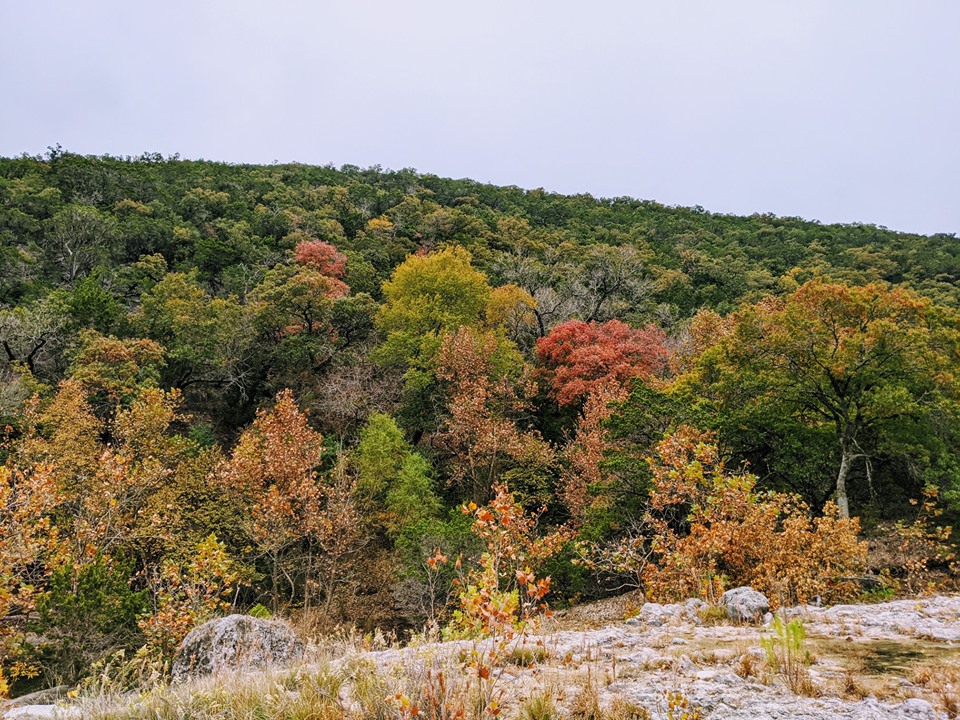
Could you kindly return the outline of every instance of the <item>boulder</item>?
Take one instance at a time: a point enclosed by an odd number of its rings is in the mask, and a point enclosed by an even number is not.
[[[303,658],[304,645],[287,625],[280,622],[236,614],[205,623],[195,628],[185,637],[178,650],[172,669],[173,681],[178,682],[194,676],[288,664]]]
[[[721,604],[725,609],[728,618],[738,622],[757,622],[769,611],[769,602],[766,596],[750,587],[744,586],[725,591],[721,599]]]

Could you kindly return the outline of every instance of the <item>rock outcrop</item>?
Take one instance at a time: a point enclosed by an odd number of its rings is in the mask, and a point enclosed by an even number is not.
[[[726,591],[721,598],[721,605],[725,608],[728,619],[738,622],[759,622],[769,610],[769,602],[766,596],[750,587],[743,586]]]
[[[288,664],[302,659],[305,647],[289,627],[281,622],[261,619],[243,615],[231,615],[227,617],[210,621],[193,629],[182,642],[172,668],[173,681],[178,682],[194,676]]]

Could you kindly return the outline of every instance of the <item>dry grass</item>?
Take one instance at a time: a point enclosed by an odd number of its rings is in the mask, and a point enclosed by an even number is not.
[[[744,652],[734,663],[733,667],[735,674],[744,679],[754,678],[759,679],[763,677],[765,668],[765,663],[750,652]]]
[[[603,713],[599,701],[599,694],[597,686],[593,679],[593,675],[589,673],[583,682],[580,691],[575,697],[571,704],[570,708],[569,717],[573,720],[604,720]]]
[[[341,720],[345,714],[338,697],[343,678],[325,668],[312,671],[299,670],[291,673],[267,673],[221,676],[153,690],[133,700],[129,697],[103,695],[82,701],[80,707],[83,717],[93,720],[132,720],[149,717],[153,720],[178,720],[186,718],[231,720],[235,718],[287,718],[291,720]]]
[[[554,693],[546,690],[542,690],[533,694],[521,704],[518,716],[518,720],[559,720],[560,715],[554,695]]]
[[[935,665],[929,664],[916,667],[910,679],[916,685],[926,690],[931,701],[950,719],[960,718],[960,663],[943,663]]]
[[[545,662],[549,656],[547,649],[542,645],[522,645],[511,650],[506,658],[506,662],[521,667],[528,668]]]
[[[864,673],[864,666],[855,664],[845,668],[843,673],[836,683],[836,689],[839,696],[848,699],[861,700],[871,695],[872,692],[865,682]]]
[[[696,613],[704,626],[714,626],[728,624],[730,621],[727,616],[725,607],[718,605],[709,605]]]
[[[611,703],[607,713],[607,720],[651,720],[651,715],[648,710],[622,697],[617,697]]]

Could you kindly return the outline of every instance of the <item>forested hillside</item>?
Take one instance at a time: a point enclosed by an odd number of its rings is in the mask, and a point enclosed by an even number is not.
[[[738,217],[632,199],[568,196],[400,171],[296,165],[242,166],[155,156],[86,158],[56,148],[43,157],[0,160],[0,694],[82,677],[94,663],[124,648],[161,667],[191,626],[228,609],[297,615],[303,622],[419,627],[433,622],[453,635],[479,632],[491,613],[524,616],[548,595],[561,602],[639,586],[651,597],[714,597],[724,586],[749,582],[782,601],[856,596],[855,577],[869,569],[860,529],[888,538],[903,556],[883,581],[891,591],[916,591],[926,571],[949,571],[952,554],[944,519],[960,509],[960,377],[960,244],[954,235],[917,236],[868,225],[834,225],[766,215]]]

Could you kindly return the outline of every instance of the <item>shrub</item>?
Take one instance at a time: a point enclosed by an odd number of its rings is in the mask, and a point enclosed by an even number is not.
[[[65,565],[51,573],[49,589],[37,603],[39,619],[33,628],[48,641],[39,648],[47,680],[71,683],[81,678],[91,666],[117,650],[136,648],[142,643],[142,636],[137,625],[137,618],[146,608],[147,591],[134,591],[130,585],[133,566],[132,562],[97,556],[93,561],[81,566]]]
[[[648,531],[643,553],[636,551],[623,557],[642,557],[645,563],[644,578],[650,596],[681,599],[696,596],[711,598],[724,585],[749,585],[767,594],[774,605],[806,601],[819,594],[826,602],[854,596],[858,589],[855,583],[845,579],[861,571],[866,558],[866,544],[858,540],[859,521],[839,517],[836,506],[828,502],[822,517],[812,518],[809,507],[794,496],[781,493],[763,493],[756,490],[756,477],[747,473],[732,473],[725,470],[712,436],[683,426],[657,446],[658,457],[649,461],[653,475],[649,509],[645,521]]]

